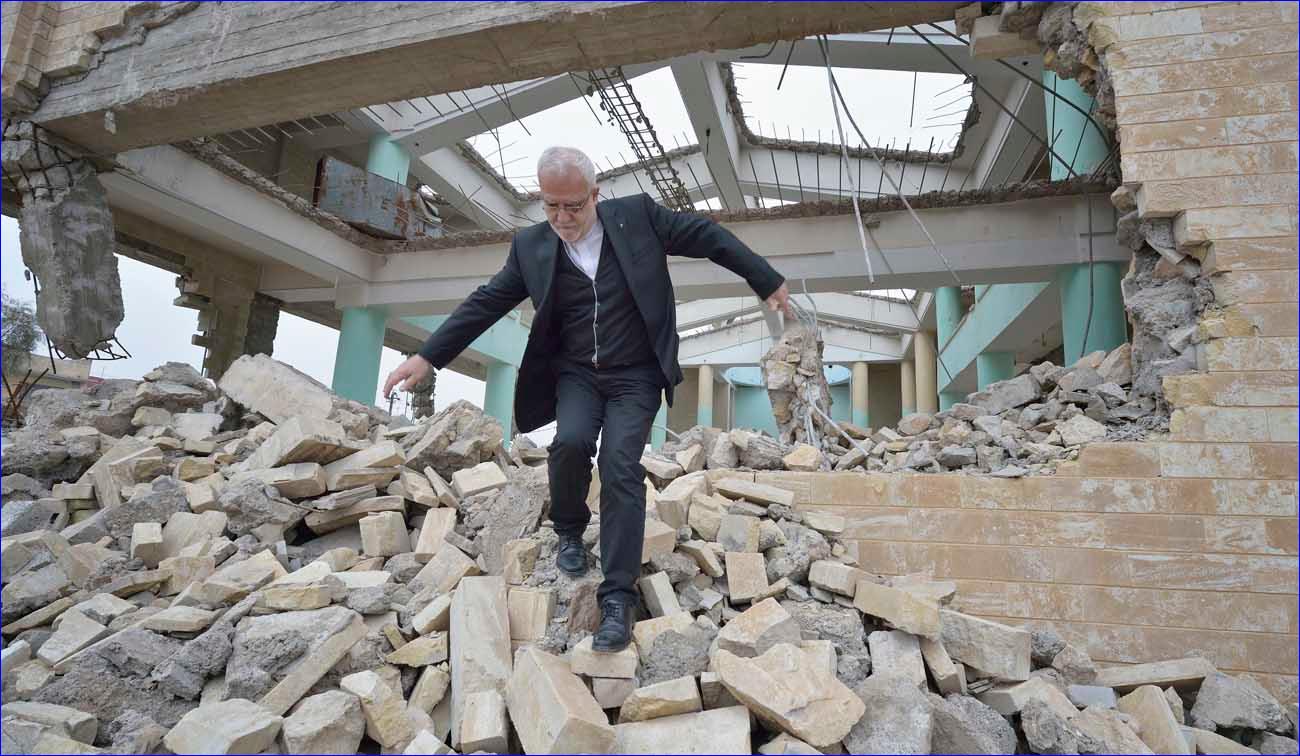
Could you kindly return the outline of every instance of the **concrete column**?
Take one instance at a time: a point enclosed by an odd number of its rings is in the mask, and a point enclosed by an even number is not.
[[[852,366],[851,391],[852,419],[853,424],[863,428],[869,427],[868,398],[868,366],[866,362],[855,362]]]
[[[499,421],[503,430],[503,441],[508,448],[512,437],[513,417],[513,404],[517,374],[517,367],[506,363],[493,361],[488,363],[484,404],[484,412]]]
[[[937,366],[933,332],[921,330],[914,333],[914,362],[916,385],[915,406],[916,412],[933,413],[938,412],[936,372]]]
[[[336,352],[332,389],[342,396],[371,406],[375,403],[379,376],[380,360],[383,346],[387,315],[383,307],[344,307]]]
[[[1003,351],[992,351],[979,354],[976,359],[978,389],[982,390],[992,383],[1014,377],[1015,367],[1015,356],[1013,352]]]
[[[913,360],[904,360],[900,363],[901,415],[904,416],[916,412],[916,404],[917,388]]]
[[[1114,349],[1127,340],[1127,321],[1121,285],[1127,265],[1121,262],[1094,263],[1090,274],[1088,263],[1066,266],[1058,271],[1057,280],[1060,293],[1065,365],[1071,365],[1083,355],[1093,351]],[[1091,299],[1091,320],[1089,317]]]
[[[1094,170],[1107,157],[1108,149],[1099,129],[1078,111],[1060,102],[1053,102],[1060,96],[1087,112],[1092,112],[1094,101],[1075,80],[1058,78],[1054,72],[1046,70],[1042,73],[1044,86],[1058,97],[1048,95],[1045,102],[1047,133],[1056,139],[1052,150],[1067,162],[1058,161],[1054,156],[1051,160],[1051,177],[1053,181],[1063,180],[1070,177],[1069,165],[1075,174],[1085,174]]]
[[[941,287],[935,290],[935,305],[937,340],[938,349],[940,352],[952,337],[963,314],[961,303],[961,296],[959,287]]]
[[[661,405],[654,419],[650,436],[650,441],[652,449],[657,450],[661,448],[665,442],[667,436],[666,429],[667,425],[668,409],[667,402],[661,398]]]
[[[698,367],[698,375],[697,424],[708,427],[713,427],[713,413],[714,379],[712,365],[705,364]]]
[[[405,184],[407,179],[410,159],[410,154],[388,134],[374,134],[369,141],[369,149],[366,166],[366,170],[377,175],[382,176],[400,184]]]
[[[946,391],[939,393],[939,411],[950,409],[955,404],[964,402],[966,398],[965,393]]]

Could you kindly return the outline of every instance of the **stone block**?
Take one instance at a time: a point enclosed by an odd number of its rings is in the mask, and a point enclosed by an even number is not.
[[[444,507],[456,508],[459,504],[459,498],[449,483],[445,480],[430,466],[424,467],[424,474],[428,480],[438,498],[439,503]]]
[[[1258,754],[1261,752],[1243,745],[1232,739],[1211,731],[1195,728],[1191,728],[1195,737],[1194,752],[1198,754]]]
[[[720,646],[715,658],[714,665],[724,685],[738,700],[762,719],[818,748],[828,747],[842,740],[863,715],[866,706],[857,695],[798,647],[787,643],[778,643],[759,656],[751,658],[740,657]]]
[[[508,541],[503,549],[502,556],[502,573],[508,585],[522,585],[532,572],[540,551],[540,545],[536,540],[529,538],[522,538]]]
[[[501,693],[511,676],[512,664],[508,612],[507,589],[503,579],[495,576],[473,576],[462,579],[452,599],[450,615],[451,670],[452,676],[451,701],[452,745],[465,752],[499,744],[504,749],[504,727],[498,728],[495,723],[505,719],[505,704]],[[477,702],[470,699],[479,693]],[[468,725],[468,734],[462,729]]]
[[[726,552],[759,552],[760,524],[759,518],[747,515],[726,513],[721,516],[717,539]]]
[[[1119,699],[1117,705],[1119,711],[1133,717],[1140,726],[1139,735],[1144,743],[1155,753],[1168,754],[1193,754],[1193,749],[1188,746],[1160,688],[1153,685],[1143,685]]]
[[[342,508],[328,511],[315,511],[308,514],[303,521],[315,534],[324,534],[357,523],[367,515],[383,511],[405,513],[405,502],[400,496],[381,496],[368,498]]]
[[[144,629],[162,633],[197,633],[203,631],[216,620],[219,612],[184,606],[172,606],[146,618],[141,625]]]
[[[645,525],[641,564],[648,563],[653,555],[671,553],[676,548],[676,531],[667,525],[656,520],[646,519]]]
[[[440,503],[438,495],[428,478],[420,473],[404,466],[399,472],[398,482],[400,482],[404,498],[429,508],[437,507]]]
[[[865,714],[853,727],[845,738],[845,749],[850,753],[929,754],[931,750],[933,715],[925,694],[906,677],[875,673],[855,687],[855,692],[865,705]]]
[[[1031,638],[1028,631],[944,609],[941,613],[941,638],[951,657],[1006,681],[1021,681],[1029,678]]]
[[[689,513],[691,502],[697,493],[707,496],[709,488],[707,476],[701,472],[695,472],[680,477],[672,481],[661,491],[656,494],[655,507],[661,520],[673,528],[680,528],[689,524]]]
[[[758,748],[758,753],[767,756],[773,756],[785,754],[797,754],[809,756],[818,756],[822,752],[806,743],[784,732]]]
[[[258,701],[260,705],[279,716],[287,711],[349,652],[351,648],[366,635],[366,627],[359,614],[340,607],[333,607],[309,612],[296,612],[272,615],[277,618],[289,618],[293,622],[304,624],[314,630],[306,652],[288,667],[280,681]],[[241,633],[249,620],[245,620],[238,628]]]
[[[236,475],[232,482],[236,482],[244,476],[254,476],[273,487],[284,497],[293,499],[320,496],[328,490],[324,467],[317,462],[299,462],[267,469],[254,470]]]
[[[25,640],[19,640],[12,643],[0,653],[0,678],[4,687],[8,687],[19,667],[30,661],[32,657],[31,645]]]
[[[272,746],[283,725],[283,718],[250,701],[242,699],[232,699],[201,705],[184,715],[162,740],[171,752],[177,754],[216,754],[259,753]]]
[[[166,556],[164,545],[162,524],[155,522],[138,522],[133,525],[130,551],[132,559],[139,559],[152,569],[157,567],[159,562]]]
[[[639,461],[646,473],[654,482],[657,487],[664,488],[672,480],[684,474],[682,466],[676,462],[656,454],[644,454]]]
[[[645,721],[615,725],[616,742],[614,752],[624,754],[751,754],[750,712],[742,706],[733,706],[694,713],[684,714]]]
[[[759,657],[776,644],[797,644],[802,640],[802,633],[798,621],[773,598],[769,598],[755,604],[723,626],[718,635],[718,648],[743,657]]]
[[[828,591],[851,598],[855,595],[857,584],[866,578],[866,573],[861,570],[834,560],[817,560],[810,565],[808,579],[810,584]]]
[[[587,636],[571,649],[569,657],[569,667],[573,673],[595,678],[607,678],[630,679],[635,677],[638,661],[637,645],[631,645],[620,651],[611,653],[593,651],[593,636]]]
[[[408,709],[417,709],[426,713],[431,713],[437,705],[443,701],[450,685],[450,675],[444,665],[424,667],[411,693],[408,703]]]
[[[1206,729],[1248,729],[1281,733],[1289,730],[1291,725],[1286,713],[1278,701],[1255,680],[1245,676],[1231,677],[1220,672],[1207,677],[1201,685],[1190,713],[1190,722]],[[1171,688],[1166,691],[1177,699],[1176,692]]]
[[[621,705],[619,716],[619,723],[635,722],[702,711],[703,707],[698,687],[693,675],[685,676],[636,689]]]
[[[282,732],[284,751],[290,754],[356,754],[365,730],[365,721],[359,698],[349,693],[338,690],[332,690],[303,699],[284,720]]]
[[[54,632],[40,647],[36,654],[39,659],[54,667],[95,642],[109,635],[108,628],[74,609],[68,609],[59,616],[58,628]]]
[[[636,688],[636,680],[631,678],[591,678],[592,694],[602,709],[618,709]]]
[[[392,574],[382,569],[364,569],[368,566],[380,567],[380,564],[368,565],[364,562],[360,562],[350,570],[331,574],[333,578],[339,581],[347,591],[382,586],[392,581]]]
[[[742,603],[754,600],[769,588],[766,561],[762,553],[749,553],[727,552],[725,557],[727,585],[732,603]],[[712,555],[711,550],[706,547],[704,551],[716,562],[716,557]],[[709,570],[704,570],[707,575]]]
[[[451,486],[457,497],[462,498],[478,493],[504,488],[509,482],[505,474],[494,461],[486,461],[466,469],[457,470],[452,476]]]
[[[448,630],[450,626],[450,611],[452,599],[452,594],[443,594],[434,597],[432,601],[412,617],[412,625],[416,632],[423,634],[431,632]]]
[[[171,426],[172,414],[166,408],[150,406],[141,406],[134,413],[131,420],[132,427],[141,428],[151,426]]]
[[[638,579],[638,586],[643,600],[652,617],[659,617],[682,611],[677,596],[667,573],[659,572]]]
[[[854,593],[854,605],[864,614],[883,619],[895,628],[917,635],[936,639],[940,633],[940,617],[939,604],[935,601],[920,597],[911,591],[879,585],[869,580],[859,580]],[[814,563],[814,568],[821,563]]]
[[[434,557],[443,546],[445,536],[455,528],[457,510],[448,508],[430,509],[425,515],[425,520],[414,548],[417,561],[427,562]]]
[[[353,452],[354,448],[342,426],[334,422],[320,418],[300,416],[288,417],[276,427],[274,431],[241,465],[242,470],[268,469],[299,462],[329,463]]]
[[[343,491],[363,486],[373,486],[377,489],[383,489],[389,486],[400,470],[396,467],[359,467],[345,469],[332,473],[326,472],[326,482],[327,490],[334,491]],[[394,497],[403,500],[404,496],[399,495]]]
[[[1058,687],[1041,677],[1035,677],[1026,681],[1017,683],[1001,683],[976,696],[978,700],[1003,715],[1009,717],[1021,712],[1030,701],[1041,701],[1055,714],[1063,720],[1070,720],[1079,712],[1074,705]]]
[[[926,686],[926,672],[917,636],[898,630],[892,631],[875,631],[869,634],[867,640],[871,658],[873,674],[896,675],[910,680],[923,690]]]
[[[424,667],[445,662],[448,657],[448,636],[446,632],[433,632],[435,633],[420,636],[402,645],[393,652],[387,655],[384,659],[390,664],[412,667]]]
[[[692,530],[705,541],[716,541],[722,516],[726,510],[729,500],[717,495],[711,496],[697,490],[692,497],[692,502],[687,515],[688,523]]]
[[[839,536],[846,527],[846,520],[843,516],[816,511],[802,511],[804,525],[817,531],[825,536]]]
[[[184,457],[176,463],[172,475],[182,481],[190,482],[208,477],[216,472],[216,465],[213,460],[194,457]]]
[[[405,519],[401,513],[389,511],[372,513],[362,518],[359,525],[364,555],[371,557],[386,557],[411,551],[410,536],[406,526]]]
[[[305,583],[267,586],[259,592],[258,607],[278,611],[297,611],[318,609],[331,605],[337,589],[322,581],[314,583]]]
[[[528,588],[511,586],[508,592],[508,611],[511,640],[522,643],[529,643],[541,640],[545,634],[556,605],[555,591],[551,589]]]
[[[1198,688],[1206,677],[1214,674],[1216,670],[1212,662],[1200,657],[1187,657],[1189,658],[1123,666],[1107,667],[1099,670],[1094,685],[1113,688],[1122,693],[1130,691],[1145,685],[1153,685],[1161,688],[1172,686],[1180,690]]]
[[[421,729],[403,751],[403,755],[450,754],[455,753],[430,729]]]
[[[342,690],[355,696],[359,699],[366,724],[366,735],[383,747],[392,749],[404,747],[415,735],[403,701],[400,695],[374,671],[368,670],[344,676],[338,684]]]
[[[723,564],[719,561],[718,556],[709,544],[703,541],[687,541],[680,545],[681,551],[694,559],[702,572],[710,578],[716,578],[724,575]]]
[[[954,663],[940,640],[921,636],[918,640],[925,666],[941,695],[948,695],[953,693],[966,694],[966,681],[963,666]]]
[[[640,621],[633,626],[633,638],[640,657],[643,662],[647,661],[655,639],[663,633],[669,630],[674,630],[678,632],[685,632],[693,623],[691,616],[687,611]]]
[[[506,692],[507,707],[524,751],[529,754],[574,753],[606,753],[612,750],[615,740],[614,731],[596,700],[564,660],[532,646],[519,651]]]
[[[74,708],[55,704],[38,702],[11,701],[4,704],[1,709],[7,730],[12,719],[24,720],[54,731],[78,743],[91,744],[98,733],[99,725],[97,717]]]
[[[1078,709],[1093,707],[1101,709],[1115,709],[1117,705],[1117,697],[1113,688],[1092,685],[1067,685],[1066,690],[1067,697]]]
[[[226,527],[228,520],[227,514],[222,511],[207,511],[200,513],[178,512],[171,515],[162,529],[163,549],[166,558],[179,556],[184,548],[213,539],[220,538]]]
[[[476,562],[452,544],[444,542],[434,557],[425,565],[411,582],[431,590],[436,594],[446,594],[451,592],[463,578],[480,574],[480,570]]]

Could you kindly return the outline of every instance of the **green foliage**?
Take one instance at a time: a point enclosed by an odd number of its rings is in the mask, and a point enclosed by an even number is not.
[[[0,330],[2,330],[2,349],[3,369],[6,375],[27,370],[30,355],[41,338],[41,332],[33,305],[11,297],[6,291],[2,295],[3,310],[0,316]]]

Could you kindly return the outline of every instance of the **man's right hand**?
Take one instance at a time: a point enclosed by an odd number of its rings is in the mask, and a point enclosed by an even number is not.
[[[422,357],[417,354],[411,356],[390,373],[385,382],[383,392],[385,398],[389,397],[394,386],[401,382],[400,390],[409,391],[432,372],[432,365]]]

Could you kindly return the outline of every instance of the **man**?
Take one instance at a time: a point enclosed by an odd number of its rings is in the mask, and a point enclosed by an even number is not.
[[[492,324],[527,297],[536,311],[517,381],[514,418],[524,433],[556,420],[548,464],[552,518],[558,538],[557,566],[572,577],[585,574],[588,564],[582,535],[591,517],[585,502],[591,479],[591,459],[600,433],[600,552],[604,579],[597,591],[602,620],[592,644],[597,651],[618,652],[630,643],[644,535],[645,495],[640,458],[664,391],[670,404],[674,385],[681,382],[673,291],[666,254],[709,259],[742,277],[770,308],[790,312],[785,279],[720,225],[697,215],[669,211],[644,194],[599,202],[594,165],[584,153],[573,148],[551,147],[539,158],[538,174],[546,222],[516,232],[504,268],[464,300],[418,352],[390,374],[383,388],[386,396],[399,381],[406,391],[435,368],[444,367]]]

